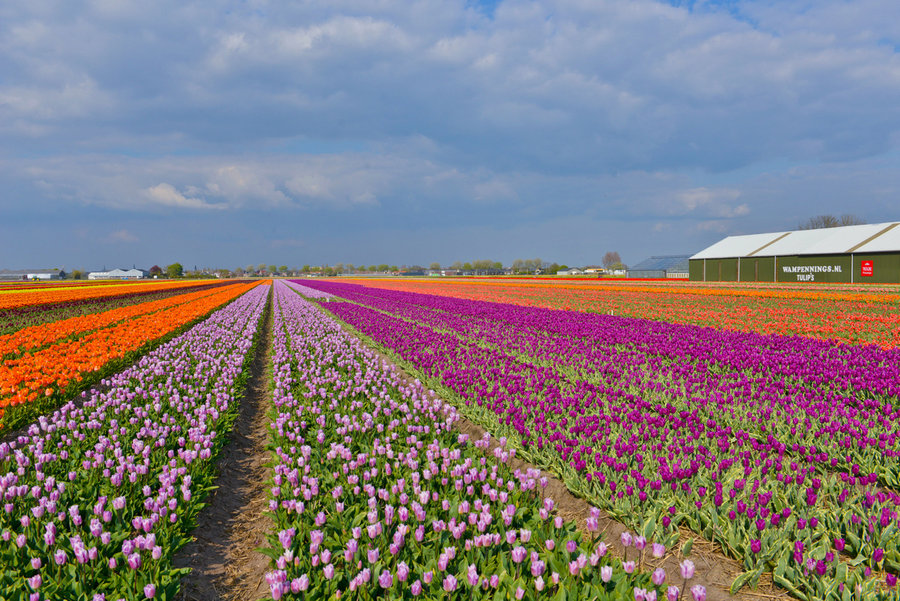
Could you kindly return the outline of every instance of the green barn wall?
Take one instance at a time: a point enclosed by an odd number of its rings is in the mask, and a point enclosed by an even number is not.
[[[703,265],[704,261],[701,259],[694,260],[689,260],[689,279],[692,281],[703,281]]]
[[[815,282],[828,283],[851,282],[851,255],[805,255],[803,256],[789,256],[779,257],[776,271],[778,282]]]
[[[900,253],[869,253],[865,254],[854,254],[854,283],[900,283]],[[861,268],[862,262],[868,260],[873,261],[873,276],[862,276]]]
[[[740,282],[778,282],[865,283],[900,283],[900,252],[886,253],[844,254],[767,257],[745,257],[740,259]],[[705,259],[706,281],[738,281],[738,259],[732,258]],[[698,259],[689,262],[690,281],[704,281],[704,260]],[[873,276],[861,276],[862,261],[873,260]]]

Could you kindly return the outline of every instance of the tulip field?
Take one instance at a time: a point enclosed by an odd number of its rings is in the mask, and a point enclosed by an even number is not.
[[[668,594],[678,597],[681,578],[669,585],[664,569],[642,574],[634,559],[623,563],[607,554],[606,542],[583,536],[554,512],[553,499],[542,498],[540,480],[534,472],[512,471],[506,463],[516,450],[499,447],[491,457],[480,450],[488,443],[453,432],[460,413],[418,383],[404,383],[397,372],[315,306],[279,282],[275,290],[275,419],[272,426],[276,448],[270,507],[277,525],[271,552],[276,568],[266,576],[273,598],[332,599],[344,592],[360,598],[491,599],[519,598],[662,599]],[[640,536],[637,545],[660,558],[665,551],[663,545]],[[693,599],[705,599],[703,586],[693,586]],[[306,295],[316,297],[315,291],[299,288]]]
[[[179,285],[178,294],[165,294],[177,285],[153,283],[104,287],[96,286],[64,288],[48,292],[39,289],[0,293],[0,307],[6,307],[2,317],[9,331],[0,335],[0,423],[7,427],[19,425],[33,417],[36,411],[53,408],[85,380],[104,374],[109,365],[130,357],[144,346],[188,324],[248,290],[248,284],[234,283],[222,286]],[[79,304],[102,289],[114,296],[87,305]],[[134,293],[154,292],[155,296],[134,298]],[[61,303],[74,304],[67,312]],[[122,297],[125,290],[131,295]]]
[[[569,487],[639,532],[653,532],[662,543],[674,543],[683,528],[720,544],[725,552],[745,565],[734,589],[754,584],[764,572],[797,598],[839,598],[853,594],[892,594],[900,564],[898,513],[900,478],[898,451],[900,351],[796,337],[773,336],[570,311],[559,311],[397,291],[333,282],[310,282],[308,286],[337,297],[324,305],[331,313],[455,396],[463,414],[496,434],[508,436],[524,457],[565,477]]]
[[[401,278],[360,280],[355,281],[368,287],[528,306],[601,313],[767,334],[796,335],[852,343],[871,343],[887,348],[900,347],[900,286],[816,285],[709,283],[683,281],[599,280],[521,280],[500,278],[428,279]]]
[[[268,557],[268,568],[255,575],[272,599],[437,599],[700,601],[777,593],[803,600],[900,599],[900,336],[898,291],[761,285],[708,287],[682,282],[541,285],[530,281],[349,281],[340,280],[40,284],[0,285],[0,599],[22,601],[180,600],[189,569],[179,558],[215,488],[224,450],[239,427],[248,384],[262,382],[260,424],[268,436],[258,452],[268,480],[259,496],[271,521],[258,552]],[[730,589],[711,589],[688,553],[697,540],[741,565]],[[581,499],[584,515],[575,520],[548,491],[548,477]],[[599,524],[609,516],[626,530],[608,541]]]

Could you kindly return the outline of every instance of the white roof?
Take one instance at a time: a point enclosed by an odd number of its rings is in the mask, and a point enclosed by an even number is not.
[[[897,251],[900,247],[900,223],[896,223],[894,227],[885,231],[876,238],[867,243],[863,244],[860,248],[854,251],[859,253],[876,252],[884,252]]]
[[[886,223],[859,225],[830,228],[738,236],[731,236],[692,256],[691,259],[804,255],[858,253],[900,251],[900,222],[888,222]]]
[[[778,233],[757,234],[738,236],[730,236],[690,257],[692,259],[716,258],[746,256],[771,243],[787,233],[785,232],[776,232]]]

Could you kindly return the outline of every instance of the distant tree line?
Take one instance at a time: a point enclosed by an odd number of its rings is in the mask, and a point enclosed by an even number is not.
[[[867,222],[858,216],[850,214],[845,214],[838,217],[831,214],[825,214],[812,217],[805,221],[799,224],[798,229],[803,230],[821,229],[866,224]]]

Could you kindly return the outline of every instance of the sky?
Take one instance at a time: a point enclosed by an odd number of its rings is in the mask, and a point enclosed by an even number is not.
[[[895,0],[629,0],[304,0],[13,0],[0,6],[0,268],[113,268],[182,262],[187,268],[351,263],[448,264],[458,260],[537,258],[572,265],[598,264],[606,251],[617,251],[628,265],[660,254],[692,254],[728,235],[790,230],[813,215],[851,213],[871,223],[900,220],[900,3]]]

